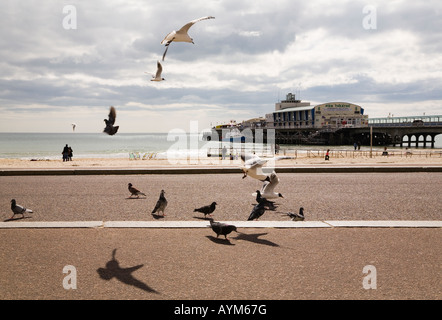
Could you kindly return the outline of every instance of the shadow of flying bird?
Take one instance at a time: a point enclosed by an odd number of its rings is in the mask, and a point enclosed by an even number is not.
[[[115,277],[116,279],[125,284],[130,285],[145,291],[158,294],[160,293],[150,287],[146,284],[139,280],[133,277],[132,273],[137,270],[144,266],[142,265],[126,268],[121,268],[119,264],[118,260],[115,259],[116,249],[114,249],[112,253],[112,259],[106,263],[105,268],[98,268],[97,272],[102,279],[106,280],[110,280]]]

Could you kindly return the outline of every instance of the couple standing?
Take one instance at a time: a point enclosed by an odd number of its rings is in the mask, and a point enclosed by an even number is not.
[[[73,152],[72,148],[68,146],[68,144],[66,144],[66,145],[63,149],[62,155],[63,157],[63,162],[66,161],[72,161]]]

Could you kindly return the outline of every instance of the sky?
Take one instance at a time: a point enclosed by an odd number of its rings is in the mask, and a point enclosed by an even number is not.
[[[64,1],[46,0],[32,1],[1,0],[0,8],[0,132],[71,132],[71,123],[76,123],[76,132],[102,132],[110,106],[115,106],[117,113],[116,125],[120,125],[120,132],[168,132],[175,129],[187,131],[196,126],[200,130],[232,120],[240,121],[263,116],[274,111],[275,104],[290,92],[313,105],[336,101],[353,103],[362,106],[369,117],[428,115],[442,115],[442,2],[438,0],[423,1],[395,0],[391,1],[259,0],[203,0],[181,1],[122,0]],[[160,43],[169,32],[179,29],[188,22],[204,16],[214,16],[215,19],[200,21],[188,30],[195,43],[172,43],[163,64],[163,82],[149,81],[165,49]]]

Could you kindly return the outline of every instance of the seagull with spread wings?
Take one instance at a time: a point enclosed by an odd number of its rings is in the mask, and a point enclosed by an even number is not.
[[[174,30],[167,35],[162,41],[161,44],[163,44],[167,47],[163,55],[162,60],[164,61],[166,54],[170,44],[173,42],[186,42],[194,44],[193,39],[188,35],[188,31],[191,26],[200,21],[209,19],[213,19],[216,17],[210,16],[205,16],[207,17],[202,17],[191,21],[185,25],[180,29],[178,31]]]

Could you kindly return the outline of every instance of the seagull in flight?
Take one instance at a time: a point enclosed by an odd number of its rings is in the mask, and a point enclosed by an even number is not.
[[[244,164],[241,168],[244,174],[242,178],[244,179],[248,176],[257,179],[261,181],[269,181],[270,175],[274,172],[274,168],[269,167],[263,168],[264,165],[271,160],[275,161],[279,160],[288,159],[294,159],[293,157],[287,156],[281,156],[270,158],[263,159],[253,154],[249,154],[243,155],[242,153],[241,158],[244,162]]]
[[[161,63],[158,60],[157,62],[157,70],[155,75],[152,75],[152,77],[151,81],[157,81],[157,82],[165,80],[166,79],[161,76],[163,68],[162,67]]]
[[[213,19],[216,17],[210,16],[205,16],[207,17],[202,17],[191,21],[182,27],[182,28],[177,31],[174,30],[167,35],[166,36],[162,41],[161,44],[166,46],[166,49],[163,55],[162,60],[164,61],[167,51],[171,42],[186,42],[194,44],[193,39],[188,35],[188,31],[191,26],[200,21],[209,19]]]
[[[278,197],[284,198],[282,194],[274,192],[274,188],[279,184],[279,178],[274,171],[269,177],[269,181],[264,181],[264,183],[260,191],[262,198],[269,199],[279,198]],[[253,193],[252,195],[257,197],[257,193]]]

